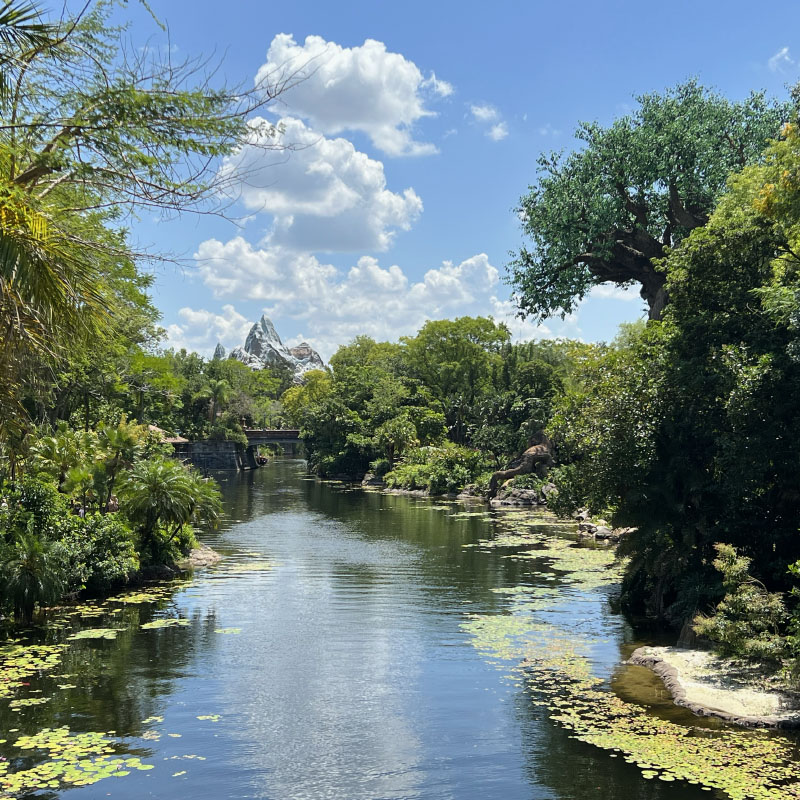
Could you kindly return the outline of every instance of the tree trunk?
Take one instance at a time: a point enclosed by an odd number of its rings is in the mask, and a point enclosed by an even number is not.
[[[666,276],[662,273],[655,272],[645,281],[643,281],[640,293],[642,297],[648,304],[648,318],[651,320],[660,320],[668,301],[668,295],[665,284],[666,282]]]

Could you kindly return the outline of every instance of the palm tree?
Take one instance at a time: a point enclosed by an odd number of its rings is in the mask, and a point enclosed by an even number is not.
[[[122,510],[139,530],[142,551],[149,548],[152,559],[157,560],[160,546],[171,542],[184,525],[193,521],[216,521],[221,508],[219,493],[214,484],[204,481],[175,460],[150,460],[138,462],[126,475],[122,488]],[[166,540],[158,535],[162,532],[166,535]]]
[[[105,449],[107,456],[104,462],[104,467],[107,483],[105,500],[101,506],[101,513],[106,513],[112,498],[114,486],[120,471],[132,465],[141,451],[143,435],[139,432],[144,430],[128,423],[124,419],[116,426],[102,426],[99,431],[100,446]]]
[[[28,0],[4,0],[0,6],[0,97],[7,98],[9,86],[7,70],[17,62],[23,60],[28,53],[43,50],[56,45],[56,30],[52,25],[42,22],[36,5]]]
[[[396,457],[401,455],[407,448],[419,445],[419,441],[416,428],[407,414],[402,414],[385,422],[376,429],[375,436],[378,444],[385,449],[386,456],[390,463],[394,463]]]
[[[84,466],[77,466],[72,468],[68,471],[63,484],[63,490],[68,493],[76,493],[80,495],[81,501],[81,509],[84,516],[87,510],[87,499],[91,495],[94,500],[98,499],[94,491],[95,483],[95,475],[91,470]]]
[[[219,412],[223,406],[230,399],[231,389],[230,385],[226,379],[209,379],[207,383],[195,394],[193,399],[198,400],[208,400],[209,404],[208,410],[209,416],[209,421],[213,424]]]
[[[67,473],[72,469],[85,465],[93,459],[96,446],[95,435],[91,432],[71,430],[66,423],[61,422],[54,434],[40,437],[32,446],[30,452],[33,467],[57,479],[58,489],[63,491]]]
[[[63,589],[63,583],[61,571],[52,551],[52,544],[41,540],[33,532],[31,523],[26,532],[19,535],[10,555],[0,569],[0,595],[13,606],[15,622],[28,625],[32,623],[35,607],[56,601],[60,596]]]

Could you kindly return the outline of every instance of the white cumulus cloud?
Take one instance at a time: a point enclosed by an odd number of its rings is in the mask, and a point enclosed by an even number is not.
[[[415,64],[400,54],[389,52],[384,43],[369,38],[360,46],[347,48],[318,36],[309,36],[299,45],[290,34],[278,34],[272,41],[268,50],[266,63],[258,70],[256,85],[269,85],[288,79],[292,85],[279,97],[293,115],[310,121],[313,127],[328,135],[348,131],[364,131],[378,149],[392,156],[426,155],[437,152],[434,144],[416,141],[413,134],[413,126],[422,118],[436,115],[425,105],[430,98],[450,96],[454,87],[432,74],[426,78]]]
[[[240,236],[225,243],[212,239],[202,243],[196,255],[201,277],[217,297],[238,301],[257,301],[279,326],[282,318],[287,328],[302,326],[306,338],[315,345],[326,359],[340,345],[361,334],[384,340],[394,340],[403,335],[413,335],[426,320],[492,314],[499,321],[506,321],[515,333],[526,338],[551,335],[549,330],[515,320],[513,303],[497,300],[501,277],[485,253],[477,254],[458,263],[448,261],[428,270],[419,280],[412,280],[399,265],[382,266],[375,257],[363,256],[347,270],[339,270],[313,256],[267,245],[256,248]]]
[[[489,104],[472,104],[469,108],[469,113],[473,121],[478,127],[482,128],[485,136],[495,142],[500,141],[508,136],[509,132],[508,125],[497,108]]]
[[[500,141],[508,136],[508,127],[505,122],[501,122],[492,126],[491,126],[486,135],[494,141]]]
[[[496,108],[490,105],[471,105],[470,112],[474,119],[479,122],[493,122],[499,118],[499,113]]]
[[[177,349],[184,348],[188,351],[199,352],[209,356],[219,341],[229,350],[236,345],[242,344],[252,324],[246,317],[238,313],[233,305],[223,305],[221,314],[201,309],[197,310],[187,307],[181,308],[178,313],[180,322],[169,325],[167,329],[169,345]]]
[[[253,119],[251,140],[225,161],[222,172],[236,176],[240,198],[248,210],[273,214],[274,225],[269,238],[272,245],[313,252],[384,250],[390,246],[396,230],[408,230],[422,211],[422,201],[411,187],[398,194],[387,189],[383,164],[359,151],[345,138],[327,138],[297,119],[288,117],[281,120],[277,138],[264,133],[263,119]],[[285,145],[291,149],[278,153],[273,151],[275,146]]]
[[[782,72],[795,66],[796,62],[790,57],[789,48],[785,46],[780,49],[768,59],[768,66],[771,71],[776,72]]]

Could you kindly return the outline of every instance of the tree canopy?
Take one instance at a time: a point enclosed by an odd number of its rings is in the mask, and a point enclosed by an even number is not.
[[[46,22],[36,3],[24,0],[5,0],[0,9],[0,321],[0,368],[3,374],[0,426],[8,427],[24,417],[22,385],[29,392],[44,361],[49,372],[62,371],[67,352],[106,350],[110,340],[137,336],[131,317],[149,329],[157,318],[144,293],[149,281],[138,273],[138,260],[155,255],[134,250],[124,226],[128,218],[144,209],[168,212],[219,210],[218,203],[225,202],[224,183],[237,177],[218,169],[218,160],[252,135],[251,114],[291,83],[291,76],[281,75],[276,85],[265,81],[249,91],[212,82],[213,66],[204,59],[175,60],[151,48],[128,48],[124,28],[111,24],[114,0],[91,0],[77,14]],[[265,147],[270,148],[272,126],[263,122]]]
[[[777,589],[790,588],[787,566],[800,558],[797,524],[800,502],[796,479],[800,465],[794,443],[800,434],[796,399],[800,390],[798,217],[800,142],[796,124],[786,124],[779,139],[768,145],[762,161],[735,174],[706,225],[693,231],[663,260],[670,300],[662,322],[633,328],[609,349],[600,348],[583,367],[584,384],[561,403],[552,430],[561,464],[555,477],[561,501],[573,507],[587,503],[594,512],[613,515],[614,523],[637,528],[621,546],[632,558],[626,574],[624,601],[631,607],[680,623],[714,599],[720,583],[712,568],[716,543],[732,546],[752,563],[754,577]]]
[[[659,319],[667,300],[666,275],[653,263],[693,230],[705,224],[719,196],[725,191],[727,176],[759,160],[768,140],[775,138],[789,115],[790,106],[768,100],[762,93],[754,93],[741,102],[731,101],[691,80],[661,94],[641,95],[637,110],[605,127],[597,123],[581,123],[575,134],[585,147],[568,155],[553,153],[539,157],[537,180],[516,210],[532,246],[523,246],[509,264],[510,278],[523,313],[541,318],[570,312],[593,286],[607,282],[623,286],[638,284],[652,319]]]

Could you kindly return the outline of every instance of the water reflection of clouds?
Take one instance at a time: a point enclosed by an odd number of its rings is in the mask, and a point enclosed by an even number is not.
[[[423,650],[409,615],[416,604],[413,586],[395,579],[412,551],[400,546],[357,538],[340,523],[310,519],[311,515],[292,513],[262,518],[261,540],[269,539],[270,551],[281,565],[266,583],[254,577],[249,587],[235,588],[247,594],[248,620],[241,635],[229,643],[227,657],[238,663],[239,681],[227,684],[222,702],[236,714],[239,741],[238,758],[259,783],[255,796],[281,798],[403,798],[419,796],[423,783],[421,743],[413,727],[415,709],[408,707]]]

